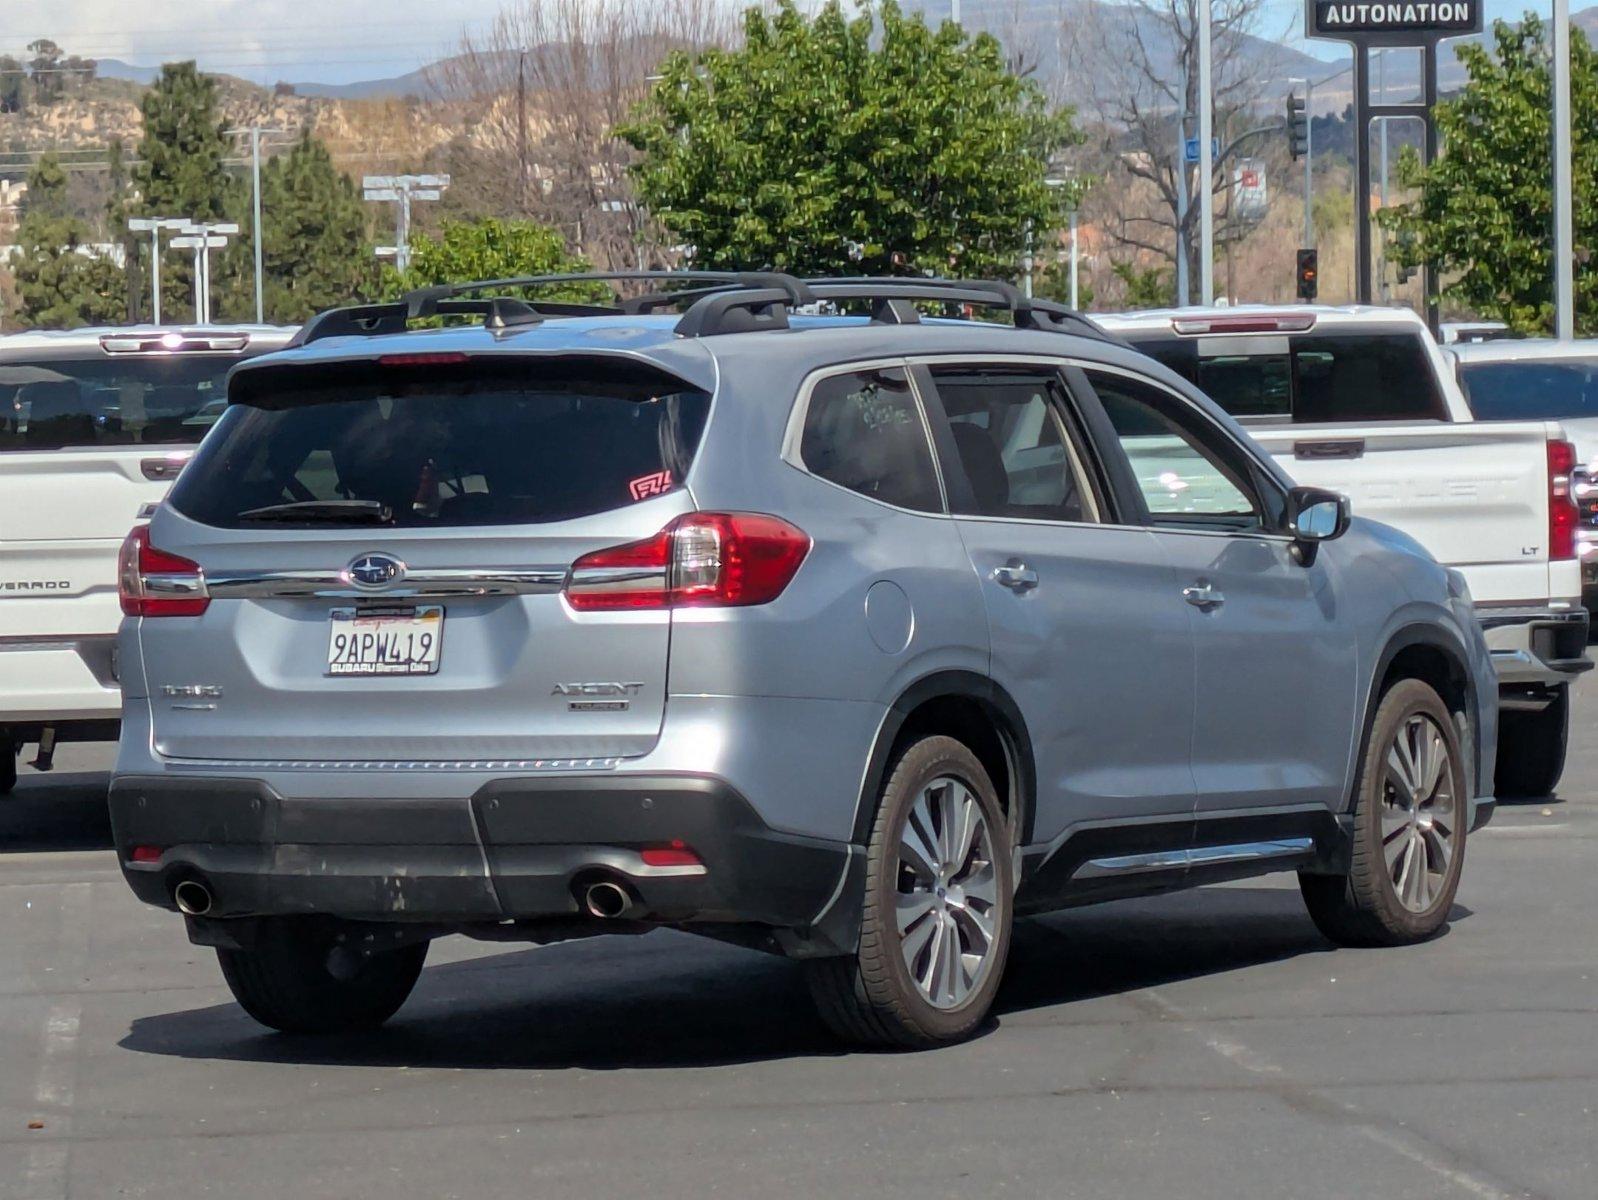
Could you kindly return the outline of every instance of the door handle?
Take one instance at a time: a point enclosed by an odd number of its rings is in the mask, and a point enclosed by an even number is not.
[[[175,480],[192,455],[185,453],[159,457],[141,458],[140,465],[141,472],[146,479],[154,482]]]
[[[1182,595],[1186,602],[1202,611],[1210,611],[1224,604],[1225,598],[1209,581],[1196,585],[1191,585],[1183,588]]]
[[[1005,564],[994,568],[991,575],[994,581],[1016,593],[1021,593],[1036,587],[1038,583],[1038,574],[1019,559],[1012,559]]]

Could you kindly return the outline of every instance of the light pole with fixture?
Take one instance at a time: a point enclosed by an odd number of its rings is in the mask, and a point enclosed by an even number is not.
[[[366,176],[362,180],[363,199],[368,201],[391,202],[397,204],[395,244],[392,248],[396,269],[402,273],[408,269],[411,257],[409,239],[412,203],[418,201],[436,201],[450,184],[450,176],[446,174],[426,175]]]
[[[252,126],[225,130],[227,135],[249,134],[251,141],[252,169],[252,226],[254,261],[255,310],[257,325],[264,322],[263,268],[261,173],[261,134],[288,134],[294,132],[288,129]]]
[[[176,247],[193,249],[195,262],[195,276],[194,287],[196,323],[211,324],[210,295],[210,251],[225,246],[230,236],[239,233],[239,226],[232,222],[189,222],[183,228],[183,236],[173,239],[171,244]]]
[[[185,218],[130,218],[126,225],[131,232],[150,232],[151,239],[152,324],[161,325],[160,256],[160,233],[163,229],[173,231],[182,230],[191,223]]]

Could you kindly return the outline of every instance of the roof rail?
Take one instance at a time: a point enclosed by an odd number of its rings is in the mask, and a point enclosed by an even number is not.
[[[914,276],[863,276],[802,279],[780,272],[634,270],[533,275],[428,286],[410,291],[396,301],[328,309],[309,320],[290,343],[293,347],[333,336],[367,336],[404,331],[409,322],[440,315],[482,314],[485,327],[498,332],[535,325],[547,317],[650,313],[660,308],[687,306],[674,331],[682,337],[701,337],[738,332],[788,328],[789,310],[823,301],[870,301],[874,323],[911,325],[920,321],[914,300],[1008,311],[1016,327],[1119,341],[1081,313],[1053,302],[1024,296],[1013,284],[1000,280],[964,280]],[[616,301],[611,305],[502,296],[460,299],[484,292],[527,289],[576,283],[651,281],[697,285],[657,291]]]

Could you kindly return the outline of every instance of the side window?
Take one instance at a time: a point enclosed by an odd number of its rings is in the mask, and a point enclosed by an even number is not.
[[[1087,374],[1127,456],[1154,525],[1176,528],[1258,528],[1266,523],[1243,455],[1209,430],[1177,397],[1151,384],[1115,373],[1089,370]]]
[[[941,405],[949,420],[958,461],[953,469],[962,470],[970,486],[972,515],[1080,522],[1098,519],[1092,493],[1057,406],[1059,382],[1052,372],[957,366],[931,367]]]
[[[884,503],[919,511],[942,512],[943,506],[924,421],[903,369],[894,368],[829,376],[816,383],[808,404],[800,449],[803,464],[812,474]]]

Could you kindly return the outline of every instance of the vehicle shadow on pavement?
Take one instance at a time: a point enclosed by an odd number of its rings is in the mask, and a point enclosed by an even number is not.
[[[107,775],[103,772],[55,773],[42,780],[36,776],[26,777],[12,794],[0,797],[0,854],[26,852],[109,849],[112,845],[107,796]]]
[[[641,938],[600,938],[443,963],[427,968],[415,994],[388,1026],[377,1032],[336,1039],[267,1034],[232,1003],[135,1019],[120,1046],[138,1052],[200,1059],[454,1069],[607,1069],[700,1066],[846,1053],[817,1021],[799,970],[790,962],[664,930]],[[1062,1005],[1332,949],[1310,923],[1295,889],[1230,887],[1113,904],[1020,922],[990,1032],[1010,1013]]]

